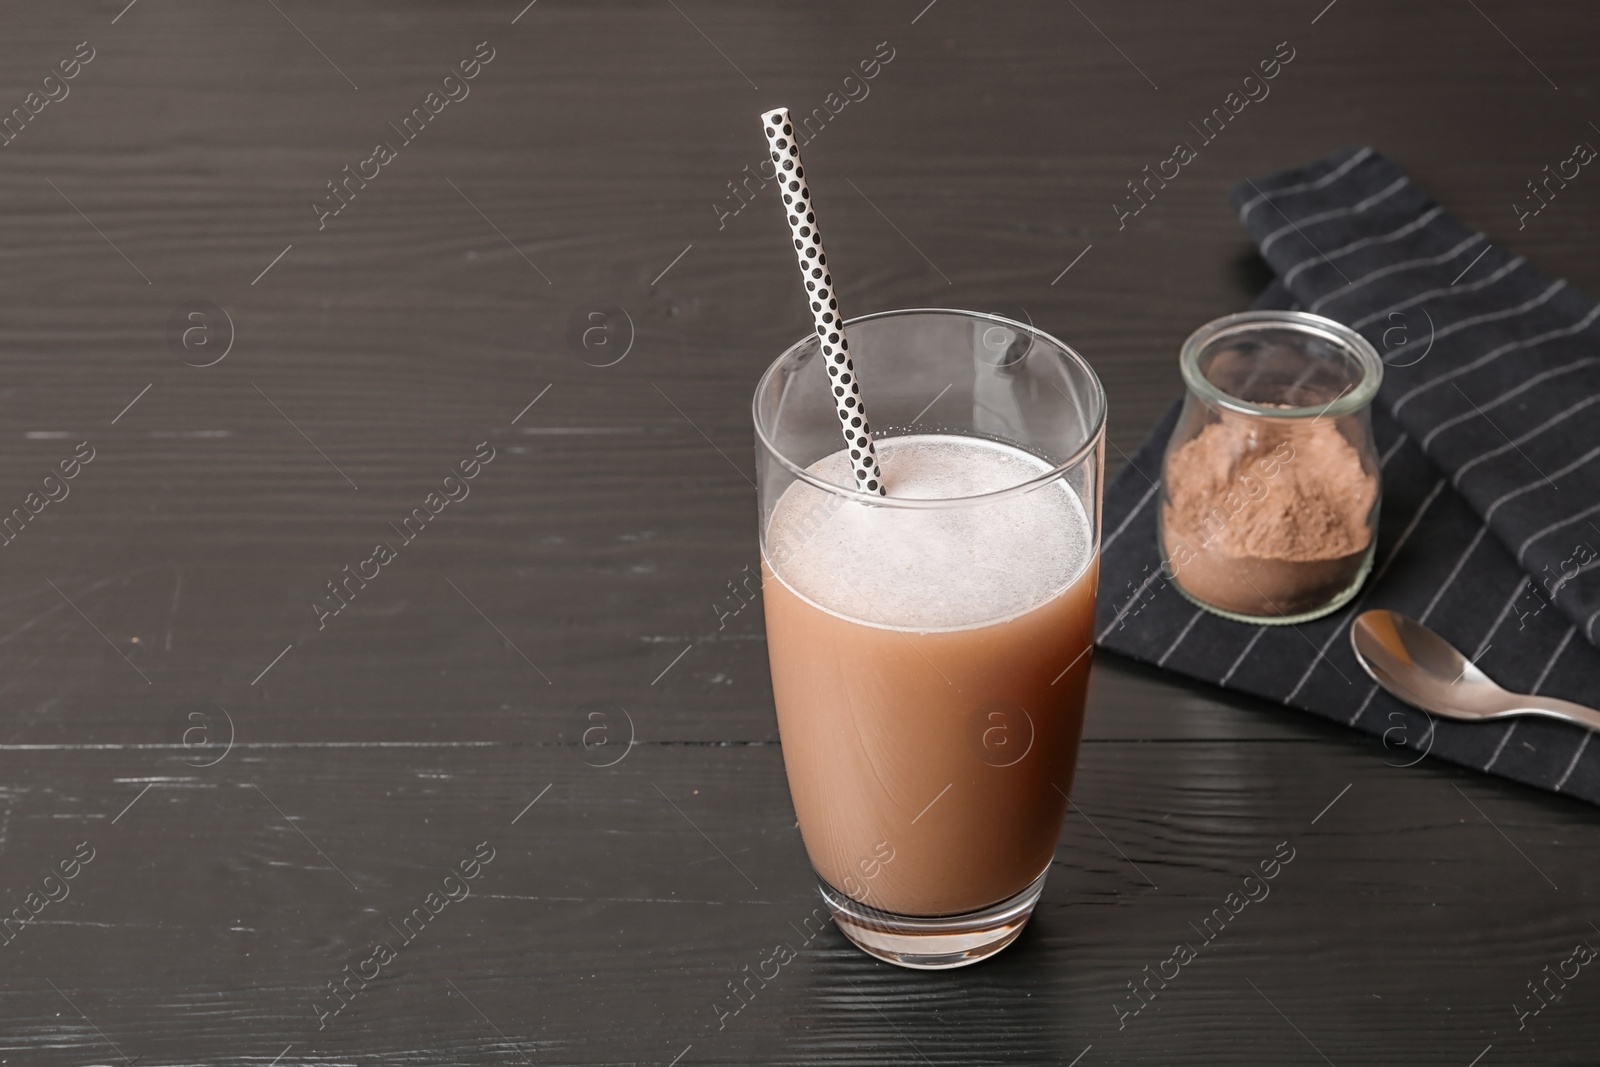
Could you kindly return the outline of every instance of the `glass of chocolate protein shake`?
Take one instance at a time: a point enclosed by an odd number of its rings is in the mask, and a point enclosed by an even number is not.
[[[765,614],[773,688],[786,770],[804,844],[837,927],[866,952],[902,966],[945,969],[975,962],[1000,950],[1018,935],[1039,898],[1071,791],[1089,676],[1095,603],[1106,402],[1097,376],[1076,352],[1033,327],[981,312],[909,309],[865,316],[843,326],[872,418],[883,495],[857,486],[841,434],[817,336],[798,343],[777,359],[762,377],[754,398]]]

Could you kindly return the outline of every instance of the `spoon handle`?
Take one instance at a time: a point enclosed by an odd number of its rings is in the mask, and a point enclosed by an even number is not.
[[[1600,731],[1600,711],[1575,703],[1553,698],[1518,694],[1518,705],[1510,714],[1529,714],[1562,719],[1595,731]]]

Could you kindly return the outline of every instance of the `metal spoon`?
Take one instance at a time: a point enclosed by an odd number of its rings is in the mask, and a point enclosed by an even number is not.
[[[1439,716],[1466,721],[1485,721],[1521,715],[1536,715],[1562,719],[1600,732],[1600,711],[1579,704],[1543,696],[1512,693],[1499,686],[1454,647],[1425,626],[1405,616],[1385,610],[1372,610],[1362,613],[1351,626],[1351,645],[1356,658],[1371,677],[1396,698]]]

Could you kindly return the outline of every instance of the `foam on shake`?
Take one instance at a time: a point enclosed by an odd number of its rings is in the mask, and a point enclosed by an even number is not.
[[[1094,552],[1092,529],[1080,501],[1060,480],[999,502],[935,510],[859,505],[796,480],[777,502],[767,528],[766,551],[775,574],[798,595],[828,612],[875,626],[919,632],[963,629],[1008,620],[1050,600],[1083,574]],[[1010,488],[1048,471],[1051,464],[1017,448],[977,438],[942,434],[890,438],[876,443],[889,497],[930,499],[969,497]],[[823,481],[851,485],[851,459],[842,449],[807,468]]]

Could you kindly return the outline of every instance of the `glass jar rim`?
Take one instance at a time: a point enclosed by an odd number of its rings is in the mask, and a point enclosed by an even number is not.
[[[871,506],[929,510],[993,503],[1023,494],[1058,479],[1093,455],[1105,433],[1107,405],[1104,387],[1090,364],[1072,347],[1039,328],[992,313],[948,308],[908,308],[874,312],[843,321],[844,329],[871,321],[913,315],[943,315],[997,323],[1054,346],[1067,363],[1082,373],[1091,389],[1091,426],[1083,444],[1060,463],[1030,479],[999,490],[970,496],[937,498],[915,498],[882,496],[823,480],[782,453],[766,431],[759,403],[782,367],[805,345],[817,343],[814,333],[787,347],[768,367],[757,383],[752,402],[753,423],[758,444],[791,474],[819,490]]]
[[[1366,407],[1376,394],[1382,382],[1384,365],[1371,343],[1363,336],[1341,323],[1306,311],[1242,311],[1221,317],[1198,327],[1183,343],[1179,358],[1181,374],[1189,391],[1212,405],[1237,413],[1271,419],[1298,419],[1345,415]],[[1339,346],[1349,353],[1361,368],[1361,376],[1354,386],[1323,406],[1287,407],[1249,402],[1224,391],[1206,379],[1199,366],[1200,355],[1216,341],[1238,334],[1269,328],[1284,328],[1315,336]]]

